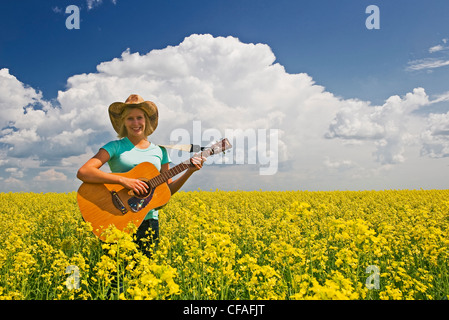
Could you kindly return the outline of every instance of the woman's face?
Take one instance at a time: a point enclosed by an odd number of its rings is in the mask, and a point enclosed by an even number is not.
[[[130,136],[137,137],[145,137],[145,116],[143,111],[139,109],[135,108],[134,108],[132,109],[131,109],[127,116],[126,116],[124,124],[127,130],[128,136],[129,138]]]

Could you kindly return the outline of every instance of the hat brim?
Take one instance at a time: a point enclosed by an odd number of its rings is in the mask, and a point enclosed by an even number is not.
[[[158,123],[158,108],[153,102],[149,101],[145,101],[140,103],[132,104],[121,102],[115,102],[110,105],[108,109],[109,117],[112,125],[115,131],[119,134],[122,123],[122,119],[121,118],[123,110],[128,107],[141,109],[145,112],[149,119],[149,129],[150,131],[148,135],[154,132],[157,127]]]

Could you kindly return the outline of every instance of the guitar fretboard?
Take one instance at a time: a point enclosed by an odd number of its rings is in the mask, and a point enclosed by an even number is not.
[[[191,166],[193,166],[194,165],[190,163],[190,159],[185,162],[179,164],[168,170],[149,180],[150,186],[154,188],[166,182],[171,178],[182,172],[187,169]],[[198,156],[207,157],[212,153],[212,150],[208,149],[198,154]]]
[[[167,171],[162,173],[157,176],[152,178],[148,182],[153,189],[160,185],[166,182],[173,177],[192,166],[191,159],[188,160],[177,165]],[[222,139],[220,142],[215,144],[211,147],[204,150],[200,153],[196,154],[196,156],[205,157],[221,152],[223,152],[231,147],[232,147],[227,139]]]
[[[164,183],[170,179],[171,178],[182,172],[190,167],[192,165],[189,163],[181,163],[168,170],[149,180],[150,186],[154,188]]]

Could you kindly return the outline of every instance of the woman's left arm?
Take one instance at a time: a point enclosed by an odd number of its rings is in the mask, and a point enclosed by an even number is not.
[[[194,157],[191,162],[192,162],[193,166],[190,166],[184,174],[174,181],[173,182],[171,178],[167,182],[168,185],[172,195],[178,191],[193,173],[201,169],[204,161],[206,160],[206,158]],[[162,173],[169,170],[169,163],[166,163],[161,165],[161,173]]]

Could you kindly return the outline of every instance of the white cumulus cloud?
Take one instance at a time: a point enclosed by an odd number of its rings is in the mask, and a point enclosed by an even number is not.
[[[279,170],[272,170],[273,176],[259,177],[259,171],[250,166],[231,166],[225,170],[214,168],[202,173],[204,187],[239,188],[233,183],[245,181],[248,188],[259,188],[266,183],[266,188],[297,188],[300,184],[318,188],[329,182],[326,169],[344,173],[369,167],[376,173],[375,166],[406,163],[410,145],[422,149],[421,155],[429,158],[449,156],[446,150],[446,118],[442,115],[417,115],[416,111],[433,103],[449,101],[449,93],[444,93],[431,100],[423,88],[417,88],[403,96],[391,96],[380,106],[373,106],[367,101],[339,98],[315,82],[311,76],[304,73],[290,74],[277,61],[269,45],[245,43],[234,37],[214,37],[210,35],[191,35],[178,45],[143,53],[124,51],[119,57],[99,64],[95,73],[73,75],[67,81],[67,88],[59,91],[55,104],[44,100],[41,93],[23,83],[4,69],[0,69],[0,156],[0,167],[5,168],[13,163],[23,163],[23,177],[3,169],[2,179],[25,179],[32,174],[35,182],[70,180],[76,186],[75,173],[81,163],[90,157],[104,144],[117,136],[108,120],[107,109],[112,102],[123,101],[134,92],[156,103],[159,109],[159,126],[150,138],[154,143],[167,144],[172,133],[180,129],[189,132],[194,140],[193,123],[200,120],[202,131],[225,133],[229,129],[234,132],[266,132],[267,136],[259,136],[258,146],[267,147],[275,129],[279,141],[276,160]],[[267,154],[252,152],[257,145],[252,144],[246,150],[232,150],[233,154],[248,154],[252,157],[248,162],[268,165]],[[246,179],[231,177],[230,172],[250,175]],[[202,184],[198,175],[193,178],[193,183]],[[337,175],[333,181],[338,184],[342,179]],[[204,144],[209,141],[189,141]]]
[[[32,179],[35,181],[63,181],[67,180],[67,179],[66,175],[60,172],[58,172],[54,169],[50,169],[40,173],[40,174]]]
[[[351,101],[338,112],[335,118],[331,123],[326,137],[331,139],[336,138],[351,140],[363,140],[372,141],[376,147],[374,154],[376,160],[382,164],[389,164],[400,163],[405,161],[404,153],[407,146],[419,143],[421,135],[426,125],[426,120],[414,112],[419,109],[437,102],[445,101],[449,100],[446,95],[442,95],[431,101],[423,88],[415,88],[412,93],[407,93],[404,97],[394,96],[390,97],[382,106],[372,106],[366,102],[360,101],[350,103]]]

